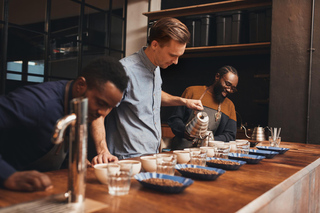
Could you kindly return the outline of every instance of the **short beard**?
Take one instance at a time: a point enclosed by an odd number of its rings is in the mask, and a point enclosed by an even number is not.
[[[220,81],[218,82],[214,85],[213,91],[214,89],[213,93],[214,97],[213,97],[219,104],[223,102],[224,101],[226,97],[223,96],[222,93],[224,90],[224,89],[221,84]]]

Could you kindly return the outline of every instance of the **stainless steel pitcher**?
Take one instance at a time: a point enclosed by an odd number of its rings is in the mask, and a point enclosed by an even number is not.
[[[247,130],[244,126],[240,126],[244,129],[246,137],[249,139],[257,141],[265,141],[266,139],[265,132],[265,128],[263,127],[257,126],[259,127],[254,127],[254,129],[250,138],[247,134]]]
[[[186,125],[186,131],[190,136],[194,138],[192,142],[193,142],[193,146],[197,146],[197,147],[201,146],[204,142],[203,139],[204,139],[208,136],[207,131],[209,120],[209,118],[206,112],[198,112]]]
[[[198,112],[194,118],[186,125],[186,130],[189,135],[195,138],[202,139],[206,136],[208,126],[209,118],[206,112]]]

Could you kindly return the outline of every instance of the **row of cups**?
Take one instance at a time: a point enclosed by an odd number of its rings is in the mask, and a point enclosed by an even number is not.
[[[186,148],[183,150],[177,150],[173,151],[173,154],[168,154],[164,153],[156,154],[152,156],[144,156],[140,157],[141,162],[143,167],[145,171],[149,172],[166,173],[164,174],[174,175],[174,168],[173,164],[177,163],[182,164],[190,163],[194,165],[205,166],[207,157],[211,157],[222,158],[227,159],[230,152],[234,152],[244,154],[248,154],[250,147],[250,142],[246,140],[238,140],[236,141],[232,141],[228,143],[220,141],[209,141],[207,146],[196,148]],[[162,167],[161,163],[165,164]],[[166,168],[169,171],[165,171]],[[167,168],[171,166],[171,168]]]
[[[174,175],[176,163],[183,164],[189,163],[194,165],[205,166],[207,157],[227,158],[230,151],[241,153],[248,154],[250,146],[249,142],[245,140],[236,140],[238,141],[226,143],[221,141],[209,141],[208,146],[204,146],[199,148],[186,148],[183,150],[176,150],[171,153],[163,153],[155,154],[152,156],[144,156],[140,157],[140,160],[121,160],[116,163],[98,164],[94,166],[95,175],[102,184],[108,184],[109,194],[114,195],[123,195],[128,194],[132,177],[141,171],[141,167],[147,172],[156,172],[170,175]]]

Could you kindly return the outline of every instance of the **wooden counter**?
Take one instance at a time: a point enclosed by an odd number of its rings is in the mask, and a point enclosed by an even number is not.
[[[203,181],[195,180],[193,184],[180,194],[166,194],[150,190],[143,187],[133,178],[129,194],[122,196],[112,196],[108,194],[107,186],[99,183],[95,176],[92,168],[88,168],[86,194],[87,200],[94,200],[104,205],[104,208],[93,212],[180,212],[184,211],[189,212],[291,212],[320,212],[320,145],[310,145],[295,143],[281,142],[282,147],[291,148],[285,154],[277,155],[272,159],[264,159],[258,164],[245,164],[239,170],[227,172],[214,181]],[[67,170],[60,170],[47,173],[51,178],[55,188],[47,192],[40,192],[26,193],[16,192],[0,189],[0,206],[2,207],[42,198],[49,195],[58,194],[65,192],[67,188]]]

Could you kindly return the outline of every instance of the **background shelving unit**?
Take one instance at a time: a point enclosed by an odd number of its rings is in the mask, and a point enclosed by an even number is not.
[[[196,47],[192,47],[186,48],[185,53],[182,57],[183,58],[205,57],[225,56],[238,55],[262,54],[266,54],[270,53],[270,49],[271,43],[269,42],[262,42],[260,43],[236,44],[228,45],[210,46]]]
[[[213,13],[230,11],[237,10],[258,8],[265,7],[269,7],[273,4],[271,0],[234,0],[232,1],[226,1],[206,4],[184,7],[163,10],[151,12],[143,13],[143,15],[147,16],[150,21],[154,21],[160,18],[165,17],[182,17],[196,15]],[[254,54],[261,54],[270,53],[270,42],[262,42],[260,43],[239,44],[225,45],[214,46],[196,47],[190,47],[186,48],[185,55],[182,57],[210,57],[219,55],[223,54],[224,55]]]
[[[171,17],[178,17],[194,15],[210,13],[222,12],[227,11],[238,10],[252,8],[264,7],[271,6],[272,2],[271,0],[232,0],[230,1],[216,2],[214,3],[204,4],[192,6],[184,7],[169,9],[158,11],[143,13],[143,15],[147,16],[150,21],[159,19],[160,18],[168,16]]]

